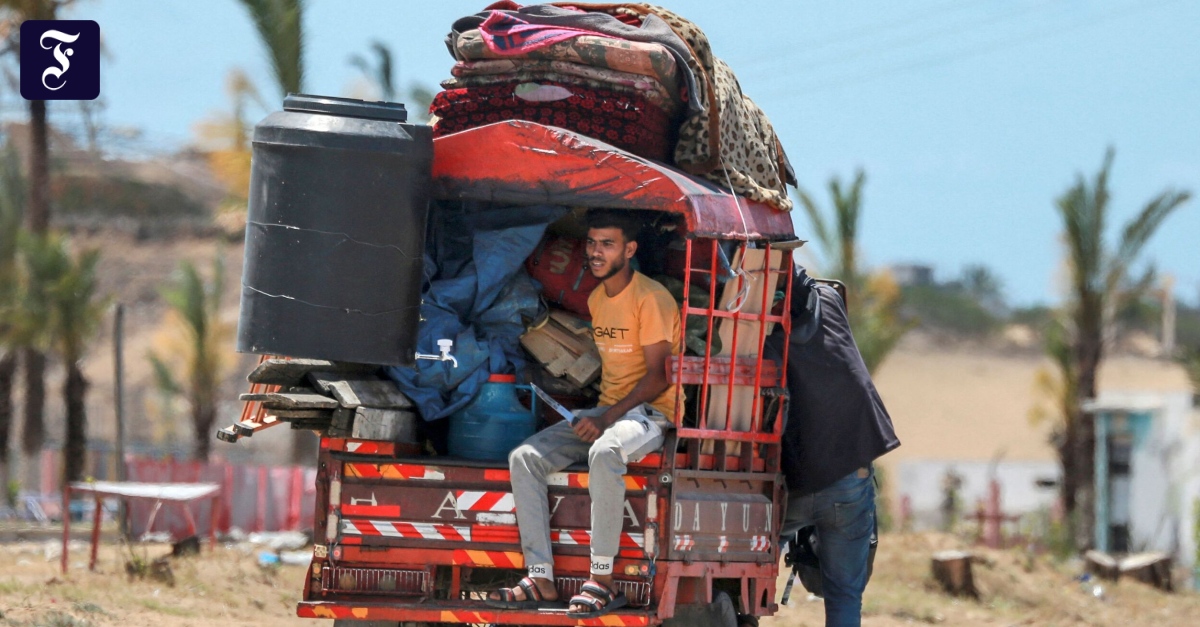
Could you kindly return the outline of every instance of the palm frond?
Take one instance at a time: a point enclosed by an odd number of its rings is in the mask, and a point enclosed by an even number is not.
[[[177,382],[169,366],[157,355],[150,352],[147,356],[151,364],[154,375],[155,384],[158,389],[168,394],[174,395],[182,393],[182,388]]]
[[[1108,270],[1105,279],[1105,285],[1108,290],[1115,291],[1128,272],[1131,265],[1141,253],[1145,246],[1168,216],[1190,198],[1190,194],[1184,191],[1168,190],[1163,192],[1146,204],[1138,214],[1124,225],[1116,250],[1110,258]]]
[[[376,75],[381,89],[381,95],[384,100],[391,101],[395,99],[395,88],[393,55],[389,47],[381,41],[375,40],[371,45],[378,58],[378,63]]]
[[[837,256],[834,248],[836,244],[832,238],[822,211],[808,193],[803,188],[797,188],[797,194],[808,218],[815,238],[821,247],[822,253],[826,258],[826,263],[830,263]]]
[[[303,54],[304,50],[303,19],[305,0],[240,0],[250,15],[265,47],[271,62],[272,70],[282,95],[301,92],[304,77]]]

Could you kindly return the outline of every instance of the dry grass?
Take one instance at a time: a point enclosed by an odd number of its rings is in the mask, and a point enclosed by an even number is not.
[[[225,627],[248,626],[318,625],[293,616],[305,569],[297,566],[265,570],[257,566],[254,555],[226,548],[171,562],[177,583],[173,588],[151,580],[127,580],[119,548],[103,547],[97,573],[87,572],[84,545],[72,551],[72,568],[67,578],[60,575],[56,550],[52,544],[0,545],[0,616],[0,627],[202,626],[219,624]],[[940,593],[929,577],[929,555],[938,550],[966,547],[955,537],[942,534],[888,534],[882,538],[874,576],[864,600],[864,625],[880,627],[920,624],[961,625],[1007,625],[1127,627],[1137,625],[1192,627],[1200,623],[1200,595],[1195,593],[1167,594],[1133,582],[1103,585],[1103,599],[1093,596],[1092,584],[1077,582],[1070,567],[1016,550],[996,551],[976,550],[982,561],[973,568],[983,596],[979,601],[955,599]],[[763,623],[763,627],[823,626],[823,603],[806,600],[803,589],[797,584],[791,605]],[[170,552],[166,546],[148,548],[150,558]]]
[[[1102,583],[1102,599],[1093,595],[1094,582],[1085,584],[1074,578],[1077,572],[1048,558],[1031,556],[1018,549],[999,551],[973,549],[983,559],[972,568],[982,596],[979,601],[956,599],[941,593],[929,575],[931,554],[939,550],[966,548],[956,537],[940,534],[886,534],[881,540],[874,575],[864,597],[864,626],[875,627],[921,624],[961,625],[1008,625],[1126,627],[1134,625],[1151,625],[1165,627],[1193,627],[1200,623],[1200,595],[1193,593],[1168,594],[1134,582]],[[805,600],[805,592],[797,583],[791,607],[783,608],[775,618],[763,622],[763,627],[823,626],[823,603]]]
[[[311,627],[316,623],[295,617],[295,604],[299,599],[305,568],[296,566],[261,569],[252,554],[226,548],[171,562],[176,581],[174,588],[154,580],[130,580],[124,573],[122,551],[116,546],[102,547],[96,573],[86,571],[87,553],[81,547],[71,552],[71,569],[67,577],[61,575],[56,548],[51,544],[0,545],[0,563],[8,566],[0,571],[0,627],[98,627],[106,625],[136,626],[195,627],[219,624],[223,627],[305,625]],[[153,546],[144,550],[152,557],[167,554],[170,546]]]

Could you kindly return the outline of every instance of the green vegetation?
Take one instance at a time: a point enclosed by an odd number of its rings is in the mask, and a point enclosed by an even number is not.
[[[207,460],[212,440],[212,426],[216,416],[219,383],[228,368],[227,346],[232,335],[232,326],[220,319],[220,298],[224,284],[223,254],[219,250],[215,256],[209,281],[204,279],[194,265],[186,261],[181,263],[176,283],[163,290],[163,297],[172,308],[167,321],[173,343],[149,354],[158,386],[165,395],[185,395],[190,406],[194,434],[193,459]],[[172,372],[182,371],[186,377],[180,382]]]
[[[874,372],[882,363],[912,325],[900,317],[901,292],[887,271],[871,272],[861,267],[858,240],[859,224],[862,213],[862,190],[865,184],[865,174],[860,168],[850,186],[845,188],[837,176],[831,178],[828,184],[832,205],[831,215],[827,216],[806,191],[800,190],[798,194],[824,258],[824,264],[820,269],[823,276],[845,282],[847,289],[847,311],[856,342],[869,371]]]
[[[1067,299],[1057,311],[1059,329],[1046,335],[1046,350],[1059,370],[1062,411],[1055,436],[1064,473],[1063,500],[1068,515],[1076,514],[1075,544],[1081,548],[1089,544],[1093,523],[1094,422],[1086,418],[1081,406],[1083,401],[1097,396],[1096,378],[1110,340],[1116,313],[1143,296],[1152,282],[1154,272],[1152,266],[1137,277],[1131,273],[1149,240],[1170,214],[1189,199],[1190,193],[1168,189],[1147,202],[1133,218],[1124,224],[1115,246],[1106,242],[1110,195],[1108,182],[1115,151],[1109,148],[1099,171],[1090,182],[1080,174],[1073,185],[1057,199],[1056,206],[1062,221],[1070,281]]]

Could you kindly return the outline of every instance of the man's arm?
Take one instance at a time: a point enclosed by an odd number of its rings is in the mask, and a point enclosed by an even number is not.
[[[610,426],[631,410],[642,404],[651,402],[668,389],[669,385],[666,374],[666,361],[671,355],[671,344],[666,340],[654,344],[643,346],[642,349],[647,368],[646,374],[625,397],[612,406],[601,416],[581,418],[574,423],[573,428],[576,434],[586,442],[594,442]]]

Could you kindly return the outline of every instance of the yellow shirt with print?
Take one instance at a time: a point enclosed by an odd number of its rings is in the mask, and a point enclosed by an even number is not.
[[[663,285],[635,271],[631,283],[614,297],[609,297],[602,283],[590,294],[588,304],[593,320],[593,335],[600,354],[602,365],[599,405],[610,406],[625,398],[648,371],[641,347],[665,341],[670,342],[672,355],[678,355],[681,349],[680,312],[675,300]],[[674,418],[677,385],[672,385],[649,404],[670,419]]]

